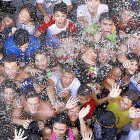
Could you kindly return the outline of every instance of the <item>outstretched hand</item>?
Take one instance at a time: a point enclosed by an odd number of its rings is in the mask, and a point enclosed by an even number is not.
[[[74,108],[77,104],[77,102],[80,100],[78,98],[74,97],[71,96],[67,102],[66,107],[66,109],[70,109]]]
[[[110,91],[110,97],[112,98],[116,98],[120,95],[121,91],[121,89],[119,89],[119,85],[117,86],[116,82],[113,86],[112,84],[112,87]]]
[[[85,107],[80,110],[79,115],[79,119],[82,119],[83,118],[89,113],[90,109],[90,105],[87,105],[86,109]]]
[[[81,140],[91,140],[92,134],[88,134],[90,133],[89,132],[85,133],[81,136],[83,136],[83,139]]]
[[[17,130],[15,128],[15,136],[14,140],[24,140],[28,137],[27,136],[23,138],[22,138],[24,134],[24,130],[23,132],[21,128],[19,131],[17,135]]]
[[[132,118],[140,118],[140,109],[136,109],[133,107],[132,106],[129,110],[129,116]]]

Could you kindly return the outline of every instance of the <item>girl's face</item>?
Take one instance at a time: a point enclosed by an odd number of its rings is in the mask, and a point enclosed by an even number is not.
[[[55,122],[53,126],[53,132],[54,132],[57,139],[58,140],[63,140],[63,139],[65,135],[65,133],[67,129],[67,125],[62,123]]]
[[[49,64],[49,59],[47,59],[47,57],[43,54],[36,54],[35,59],[35,64],[37,68],[37,69],[41,70],[45,70],[47,67],[48,62]]]
[[[123,11],[122,11],[120,15],[120,19],[121,23],[126,24],[131,20],[132,16],[132,12],[127,10]]]
[[[128,69],[127,67],[128,72],[132,75],[135,73],[138,68],[138,62],[135,60],[130,60],[130,63]]]
[[[27,24],[30,20],[30,16],[27,10],[28,9],[22,9],[19,14],[18,18],[20,23],[25,24]]]
[[[75,106],[75,107],[69,110],[68,111],[68,116],[71,121],[71,122],[75,122],[78,118],[79,117],[80,107],[79,106]]]

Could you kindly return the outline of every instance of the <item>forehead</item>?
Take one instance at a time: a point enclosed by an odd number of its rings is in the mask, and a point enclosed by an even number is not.
[[[105,18],[100,22],[102,23],[113,24],[113,20],[105,19]]]
[[[36,54],[35,57],[37,59],[42,59],[40,58],[44,59],[42,58],[46,59],[47,57],[43,54]]]
[[[15,91],[11,88],[5,88],[4,90],[4,94],[5,92],[10,93],[8,92],[12,93]]]
[[[56,15],[66,15],[66,14],[59,11],[57,11],[53,14]]]
[[[124,103],[128,105],[132,105],[132,101],[126,96],[123,96],[121,100],[123,100]]]
[[[80,107],[78,105],[73,108],[68,111],[75,110],[76,110],[80,111]]]
[[[58,129],[65,129],[66,128],[66,124],[55,122],[53,126],[54,127]]]
[[[4,62],[4,67],[17,67],[17,63],[15,62],[10,62],[12,63],[8,62]]]
[[[28,10],[25,8],[20,11],[25,14],[27,15],[25,16],[29,16]]]
[[[70,73],[63,71],[62,72],[62,76],[71,77],[71,76],[74,77],[75,76],[75,72],[71,73]]]
[[[87,100],[87,97],[86,96],[82,96],[77,94],[78,98],[85,100]]]
[[[27,98],[27,102],[30,103],[38,103],[39,101],[39,97],[30,97],[32,98]]]

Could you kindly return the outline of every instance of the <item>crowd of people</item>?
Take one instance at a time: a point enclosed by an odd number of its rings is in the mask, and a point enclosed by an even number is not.
[[[140,22],[139,9],[136,1],[127,0],[101,3],[100,0],[85,0],[80,3],[79,1],[75,2],[71,0],[36,0],[35,4],[25,4],[21,7],[17,18],[13,19],[16,8],[10,4],[12,0],[8,1],[1,0],[0,17],[0,125],[0,139],[3,140],[91,140],[140,140]]]

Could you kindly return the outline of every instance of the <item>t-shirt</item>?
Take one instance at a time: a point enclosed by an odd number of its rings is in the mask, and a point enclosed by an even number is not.
[[[140,132],[140,122],[139,125],[139,129],[135,131],[130,128],[130,130],[129,135],[128,135],[126,140],[139,140],[140,136],[139,138]]]
[[[82,16],[86,17],[86,21],[89,23],[91,20],[93,24],[98,24],[100,15],[101,13],[108,12],[108,6],[105,4],[99,4],[98,6],[97,13],[94,18],[95,19],[91,19],[91,15],[88,10],[87,5],[88,4],[83,4],[77,8],[77,17],[82,17]]]
[[[60,3],[63,2],[67,5],[67,6],[72,4],[71,1],[72,0],[36,0],[36,3],[41,3],[41,5],[44,11],[45,11],[49,14],[52,15],[53,13],[53,9],[55,5]],[[40,13],[38,9],[37,11],[37,15],[40,16],[42,15],[41,11]]]
[[[60,74],[62,73],[58,72],[55,72],[51,74],[50,78],[55,84],[56,95],[57,94],[56,96],[60,96],[58,95],[67,90],[69,90],[70,95],[73,97],[77,97],[77,91],[80,86],[80,81],[75,77],[72,82],[68,88],[63,88],[61,82],[61,78],[60,80],[61,75]]]
[[[95,103],[93,99],[94,98],[90,98],[90,99],[86,104],[82,106],[82,108],[85,107],[87,107],[87,105],[90,105],[90,110],[88,114],[87,114],[85,118],[87,119],[91,119],[92,117],[93,112],[94,114],[95,108]]]
[[[11,36],[5,41],[4,50],[4,54],[7,55],[8,55],[12,54],[16,56],[20,62],[29,62],[31,56],[32,57],[34,53],[37,49],[38,49],[43,47],[41,42],[40,42],[38,38],[32,35],[30,35],[29,43],[28,47],[25,52],[22,52],[22,50],[18,48],[15,44],[13,40],[13,35]]]
[[[63,31],[67,30],[73,33],[74,34],[76,34],[76,28],[75,24],[71,21],[67,19],[67,25],[62,29],[58,28],[55,23],[55,21],[51,18],[50,22],[47,23],[43,21],[39,28],[37,30],[42,33],[43,32],[47,29],[46,40],[46,46],[51,46],[55,48],[57,48],[59,46],[60,42],[58,38],[59,37],[59,33]]]
[[[123,110],[123,111],[119,109],[120,103],[120,101],[122,97],[120,95],[117,99],[116,97],[116,101],[108,101],[109,103],[107,109],[107,110],[111,111],[115,114],[116,118],[116,126],[118,130],[119,133],[123,127],[131,121],[132,120],[128,118],[129,112],[129,110]]]

